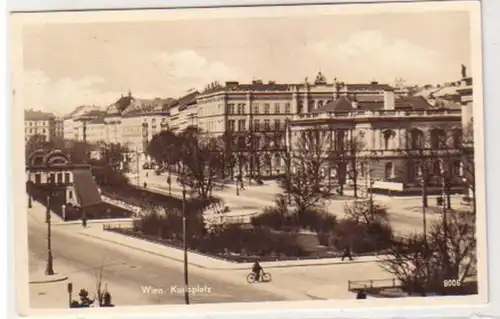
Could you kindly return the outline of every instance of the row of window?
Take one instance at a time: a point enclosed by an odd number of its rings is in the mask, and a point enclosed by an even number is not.
[[[36,129],[29,129],[29,133],[31,134],[35,133],[35,134],[39,132],[38,129],[34,128]],[[47,130],[46,129],[42,129],[42,133],[45,134],[47,133]],[[28,129],[25,129],[25,133],[28,133]]]
[[[253,131],[280,131],[285,130],[285,123],[278,119],[276,119],[272,122],[273,126],[271,128],[271,120],[266,119],[262,121],[262,127],[261,124],[261,120],[255,119],[253,122]],[[228,120],[228,131],[234,131],[242,132],[248,130],[246,126],[246,120]]]
[[[47,121],[27,121],[29,126],[45,126],[49,124],[49,122]]]
[[[71,179],[70,178],[70,173],[65,173],[59,172],[61,173],[51,173],[49,174],[49,178],[50,178],[56,183],[62,184],[63,183],[70,183]],[[41,175],[42,174],[39,173],[35,174],[35,184],[41,184]]]
[[[271,107],[271,103],[264,103],[262,106],[262,113],[261,112],[261,108],[260,104],[256,103],[252,103],[252,113],[255,114],[271,114],[271,110],[273,111],[273,114],[282,114],[282,109],[280,103],[274,103],[272,110]],[[245,109],[246,105],[245,103],[241,103],[235,104],[231,103],[227,105],[227,114],[243,114],[247,113]],[[290,114],[291,110],[290,103],[284,103],[284,114]]]

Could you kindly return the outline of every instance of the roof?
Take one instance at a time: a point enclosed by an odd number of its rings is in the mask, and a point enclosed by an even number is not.
[[[178,99],[174,102],[170,104],[170,108],[178,106],[179,110],[183,110],[187,108],[189,106],[196,103],[196,97],[200,94],[198,93],[200,92],[197,91],[189,93],[188,94]]]
[[[74,186],[76,197],[80,206],[80,207],[84,208],[90,206],[102,203],[101,197],[90,170],[84,169],[74,170],[73,172]]]
[[[351,84],[345,83],[345,87],[346,86],[348,90],[360,90],[374,91],[389,90],[393,90],[394,88],[387,84],[380,84],[376,82],[371,82],[373,83],[365,84]]]
[[[81,105],[74,109],[71,113],[70,113],[65,116],[64,115],[64,119],[68,119],[73,118],[92,111],[98,111],[102,110],[98,107],[94,105],[90,106],[91,105]]]
[[[381,110],[384,108],[384,102],[377,99],[372,101],[367,100],[363,101],[357,101],[357,108],[353,106],[354,101],[346,97],[340,97],[339,99],[332,101],[328,103],[322,107],[312,111],[313,113],[332,112],[347,112],[352,111],[357,109],[364,110],[372,111]],[[432,109],[433,107],[422,97],[398,97],[395,101],[395,109],[402,109],[421,110]]]
[[[31,109],[29,110],[25,110],[24,113],[24,120],[27,121],[45,121],[55,119],[55,118],[54,114],[50,113],[46,113],[41,111],[36,111]]]

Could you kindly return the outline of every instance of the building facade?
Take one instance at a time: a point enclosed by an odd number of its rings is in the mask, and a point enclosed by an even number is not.
[[[310,114],[337,100],[342,97],[355,96],[359,100],[368,103],[378,103],[383,100],[383,91],[392,87],[376,82],[365,84],[346,84],[335,79],[329,83],[320,71],[313,82],[309,82],[307,77],[303,83],[295,84],[281,84],[271,81],[267,83],[260,81],[254,81],[250,84],[241,84],[237,82],[226,82],[224,86],[217,84],[210,86],[197,97],[198,119],[198,125],[205,133],[217,136],[225,136],[226,151],[233,155],[227,156],[231,166],[236,166],[241,174],[256,176],[271,176],[284,174],[284,162],[281,154],[285,149],[285,135],[287,123],[296,116],[302,114]],[[407,95],[407,90],[401,90],[397,95]]]
[[[25,110],[24,115],[24,123],[25,141],[27,142],[31,137],[36,136],[40,136],[44,141],[48,142],[52,140],[56,133],[56,120],[54,115],[50,113],[46,113],[39,111],[29,110]]]
[[[391,88],[386,88],[377,101],[361,101],[354,95],[341,97],[310,113],[298,114],[289,122],[289,131],[287,135],[287,146],[293,156],[304,155],[304,141],[308,133],[317,136],[314,143],[322,143],[323,151],[320,155],[329,159],[324,161],[322,169],[326,180],[340,185],[355,184],[360,187],[399,192],[420,188],[424,177],[429,187],[439,187],[441,183],[440,179],[443,169],[458,178],[460,174],[460,159],[459,152],[462,137],[461,110],[443,108],[437,109],[433,107],[422,97],[397,96]]]

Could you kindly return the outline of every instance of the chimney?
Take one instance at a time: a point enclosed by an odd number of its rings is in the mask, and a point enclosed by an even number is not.
[[[395,108],[395,94],[393,89],[391,88],[390,90],[389,88],[384,91],[384,110],[394,110]]]

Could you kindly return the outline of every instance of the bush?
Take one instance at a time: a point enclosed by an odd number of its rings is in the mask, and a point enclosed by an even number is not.
[[[357,253],[377,252],[391,247],[392,229],[388,224],[378,223],[374,223],[368,224],[364,223],[360,223],[350,219],[341,219],[336,226],[334,239],[332,239],[332,243],[338,250],[342,250],[348,247],[353,251]]]

